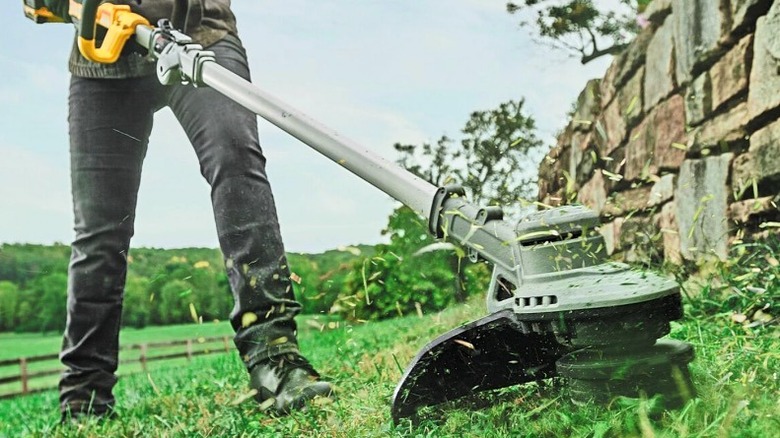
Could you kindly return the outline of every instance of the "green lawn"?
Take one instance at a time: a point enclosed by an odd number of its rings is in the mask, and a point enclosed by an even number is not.
[[[120,334],[120,345],[127,345],[145,342],[158,342],[181,339],[232,335],[232,329],[228,322],[205,322],[201,324],[192,324],[156,327],[142,329],[124,328]],[[58,352],[62,341],[62,333],[0,333],[0,360],[25,356],[43,355]]]
[[[193,350],[206,350],[224,353],[224,342],[200,343],[205,338],[228,337],[228,343],[231,353],[233,349],[232,339],[233,331],[228,322],[209,322],[201,324],[191,324],[155,327],[141,329],[125,328],[120,332],[120,345],[126,346],[149,343],[191,339],[195,341]],[[0,333],[0,360],[22,357],[57,354],[63,337],[58,333]],[[62,368],[57,358],[28,364],[28,371],[31,373]],[[29,388],[34,390],[56,386],[58,379],[58,375],[53,375],[29,380]],[[148,363],[150,369],[177,367],[188,365],[188,361],[183,358]],[[323,324],[328,319],[309,316],[300,319],[302,331],[310,330]],[[185,352],[185,346],[178,345],[169,347],[157,347],[148,351],[148,355],[159,355]],[[121,377],[142,371],[141,363],[120,363],[118,373]],[[0,377],[19,375],[20,370],[18,365],[0,366]],[[21,390],[21,382],[0,384],[0,395]],[[120,353],[120,361],[139,359],[140,349],[124,350]]]
[[[646,402],[631,400],[609,406],[574,405],[560,392],[560,385],[526,385],[472,397],[432,411],[431,415],[418,424],[392,425],[389,414],[390,399],[401,370],[421,346],[450,327],[483,315],[481,296],[468,305],[451,308],[442,313],[353,326],[342,323],[332,329],[316,330],[313,323],[301,323],[301,346],[312,361],[339,386],[339,401],[279,419],[261,411],[250,401],[241,402],[247,392],[245,372],[235,353],[196,358],[191,364],[154,370],[149,374],[137,374],[121,378],[116,389],[120,418],[104,424],[88,424],[80,429],[57,429],[56,393],[50,392],[0,402],[0,436],[259,436],[330,436],[351,437],[362,436],[585,437],[772,437],[780,430],[780,337],[775,326],[749,328],[733,322],[728,313],[686,319],[673,325],[671,337],[693,343],[698,357],[690,366],[700,396],[679,410],[649,416]]]

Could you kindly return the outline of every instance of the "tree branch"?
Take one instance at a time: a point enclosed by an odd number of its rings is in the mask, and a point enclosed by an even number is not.
[[[585,55],[581,58],[581,62],[583,65],[598,58],[602,56],[608,55],[612,55],[617,54],[623,51],[629,44],[616,44],[608,48],[600,50],[596,50],[589,54]]]

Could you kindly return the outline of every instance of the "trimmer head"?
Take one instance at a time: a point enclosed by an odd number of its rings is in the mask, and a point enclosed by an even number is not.
[[[695,396],[695,390],[690,377],[687,364],[693,360],[694,354],[691,345],[683,342],[665,339],[660,339],[652,346],[632,351],[614,351],[597,348],[585,348],[566,355],[556,361],[557,370],[560,376],[567,378],[569,395],[576,404],[591,401],[608,404],[615,396],[635,397],[644,395],[648,397],[657,396],[662,397],[662,405],[667,408],[678,408]]]
[[[477,392],[560,376],[568,382],[568,395],[575,402],[609,402],[615,397],[660,396],[665,407],[678,407],[696,394],[686,365],[694,358],[692,347],[686,343],[659,339],[670,332],[669,322],[682,317],[681,297],[676,283],[652,273],[635,271],[623,264],[607,262],[603,239],[596,231],[598,216],[582,207],[563,207],[527,216],[513,229],[517,237],[508,243],[516,261],[514,265],[496,263],[487,300],[489,315],[444,334],[429,344],[412,360],[394,394],[392,412],[394,422],[414,415],[420,407],[437,404]]]
[[[516,385],[551,377],[556,374],[555,363],[567,351],[555,339],[553,333],[535,333],[524,328],[516,314],[507,309],[457,328],[436,339],[419,352],[405,372],[401,382],[397,387],[393,398],[392,415],[395,420],[413,415],[418,407],[436,404],[459,398],[470,393]]]

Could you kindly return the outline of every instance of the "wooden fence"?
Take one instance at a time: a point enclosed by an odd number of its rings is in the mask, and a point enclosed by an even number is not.
[[[121,351],[139,350],[138,358],[124,359],[120,360],[120,364],[140,363],[142,372],[148,372],[148,362],[185,358],[189,361],[196,356],[220,353],[231,352],[232,343],[228,336],[216,337],[135,344],[123,347]],[[28,357],[0,360],[0,368],[18,365],[20,374],[0,378],[0,385],[5,385],[21,381],[21,391],[0,393],[0,399],[6,399],[28,394],[54,389],[56,386],[48,386],[31,388],[30,381],[63,373],[63,368],[30,371],[30,364],[55,360],[59,359],[59,354],[49,354]],[[184,351],[154,354],[154,350],[170,350],[174,347],[180,347],[185,346]]]

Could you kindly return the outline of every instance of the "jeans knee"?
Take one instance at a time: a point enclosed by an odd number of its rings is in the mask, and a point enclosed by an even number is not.
[[[252,181],[267,184],[266,165],[266,158],[257,142],[234,140],[226,141],[215,144],[206,151],[201,160],[201,173],[213,189],[226,184],[230,184],[231,180],[243,180],[242,184]]]

